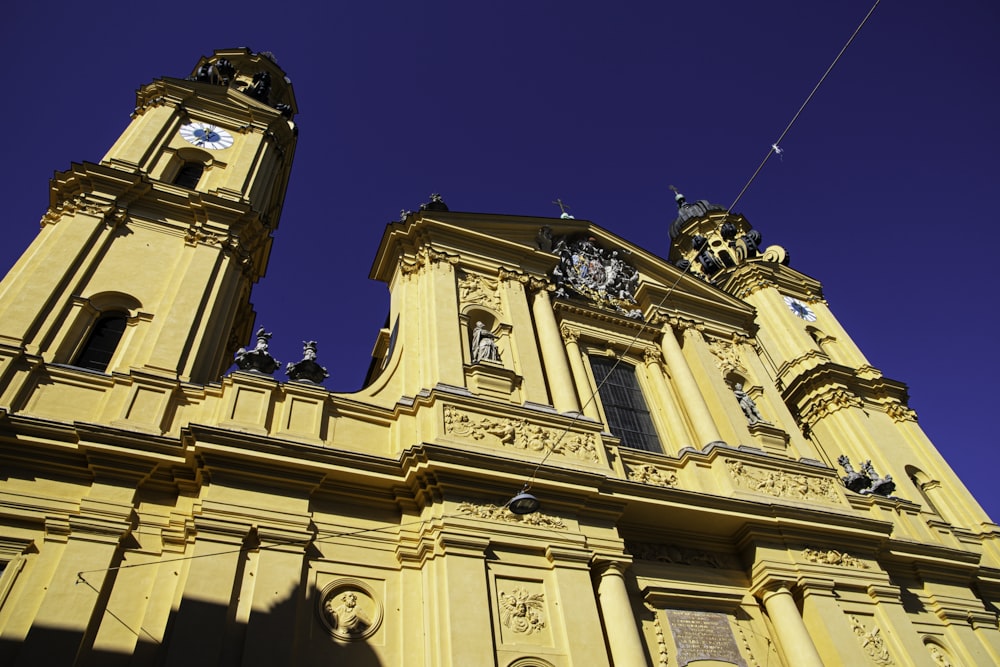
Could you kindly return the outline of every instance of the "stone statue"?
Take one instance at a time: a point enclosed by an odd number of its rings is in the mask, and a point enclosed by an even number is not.
[[[847,455],[842,455],[838,458],[838,462],[848,474],[841,478],[846,487],[855,492],[864,495],[877,495],[889,498],[895,490],[895,484],[890,473],[883,478],[874,470],[871,460],[864,461],[861,465],[861,472],[856,472],[853,468]]]
[[[501,361],[498,349],[496,345],[496,338],[494,334],[486,328],[483,322],[479,320],[475,327],[472,336],[472,343],[471,354],[473,363],[479,363],[483,361],[499,362]]]
[[[839,464],[843,467],[847,475],[841,478],[847,488],[857,493],[861,493],[868,489],[871,485],[871,479],[866,475],[855,471],[849,459],[846,455],[842,455],[837,459]]]
[[[758,409],[754,400],[744,391],[741,383],[735,383],[733,387],[733,392],[750,425],[761,423],[768,423],[762,416]]]
[[[326,602],[325,609],[330,617],[331,624],[336,632],[346,635],[355,635],[363,633],[368,629],[369,623],[358,608],[358,599],[356,594],[352,592],[347,592],[336,598],[331,599]],[[340,604],[334,605],[339,600]]]
[[[552,252],[553,248],[553,236],[551,227],[546,225],[541,227],[538,231],[535,242],[538,249],[547,252]]]
[[[319,384],[329,376],[327,369],[321,366],[316,362],[317,341],[303,341],[303,359],[298,362],[288,364],[286,368],[286,373],[293,381]]]
[[[235,355],[235,362],[240,370],[261,373],[271,375],[280,366],[280,362],[270,355],[268,348],[272,333],[266,331],[264,327],[260,327],[256,333],[256,346],[251,349],[240,348]]]
[[[869,460],[862,465],[862,472],[868,476],[871,481],[871,485],[869,489],[862,491],[863,494],[872,494],[885,497],[889,497],[895,489],[895,484],[890,473],[882,479],[874,469],[870,460]]]
[[[270,74],[265,71],[261,71],[254,74],[252,78],[253,83],[245,92],[250,96],[266,104],[269,102],[271,81]]]

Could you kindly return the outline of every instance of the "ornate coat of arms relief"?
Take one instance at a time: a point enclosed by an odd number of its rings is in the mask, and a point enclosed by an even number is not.
[[[588,298],[631,318],[642,319],[642,311],[636,307],[635,292],[639,278],[639,272],[623,260],[624,250],[608,251],[598,246],[593,238],[558,237],[553,243],[552,252],[560,256],[560,262],[553,271],[553,279],[557,287],[556,295],[565,298],[575,294]]]

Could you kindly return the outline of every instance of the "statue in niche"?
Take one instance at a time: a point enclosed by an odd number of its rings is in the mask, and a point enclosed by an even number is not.
[[[744,391],[741,383],[735,383],[733,387],[733,392],[750,425],[754,425],[760,423],[769,423],[762,416],[758,409],[754,400]]]
[[[473,331],[471,353],[473,363],[479,363],[485,361],[495,362],[499,363],[501,361],[499,351],[496,344],[496,338],[494,334],[486,328],[482,321],[478,321]]]
[[[364,633],[368,628],[370,624],[365,618],[358,606],[358,596],[353,592],[346,592],[339,596],[328,600],[325,605],[325,609],[329,616],[331,624],[335,631],[346,635],[358,635]]]

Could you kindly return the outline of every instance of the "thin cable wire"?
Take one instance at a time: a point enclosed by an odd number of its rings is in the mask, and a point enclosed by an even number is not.
[[[799,108],[778,138],[771,146],[760,164],[727,210],[731,212],[753,182],[769,159],[775,152],[776,147],[778,147],[818,90],[862,29],[874,12],[881,0],[876,0],[872,7],[844,45],[840,51]]]

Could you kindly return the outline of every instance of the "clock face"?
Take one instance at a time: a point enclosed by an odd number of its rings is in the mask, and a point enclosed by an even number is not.
[[[784,300],[789,309],[797,316],[804,320],[811,322],[815,322],[817,318],[815,314],[808,305],[801,301],[792,297],[786,296],[785,295]]]
[[[184,125],[180,128],[180,134],[186,141],[199,147],[214,150],[220,150],[230,147],[234,140],[231,134],[227,131],[211,124],[199,122],[192,122]]]

